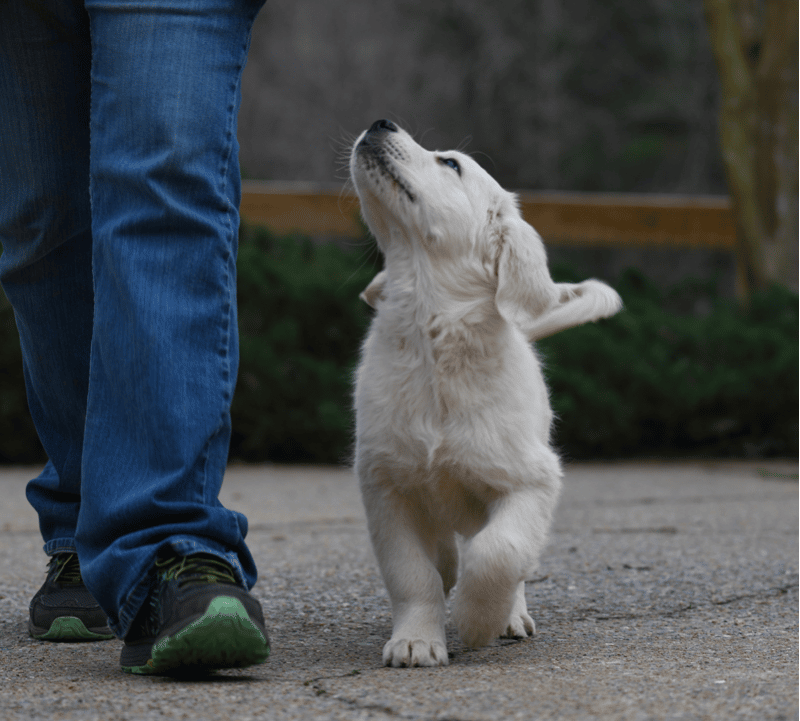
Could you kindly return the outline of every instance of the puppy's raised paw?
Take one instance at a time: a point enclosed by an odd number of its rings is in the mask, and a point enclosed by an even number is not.
[[[448,656],[445,644],[439,641],[429,641],[421,639],[392,638],[384,645],[383,656],[384,665],[395,667],[432,667],[448,665]]]

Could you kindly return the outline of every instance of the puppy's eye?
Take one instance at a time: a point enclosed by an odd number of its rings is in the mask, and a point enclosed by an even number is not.
[[[438,158],[439,162],[450,167],[457,172],[460,177],[461,173],[461,168],[459,163],[455,159],[449,158]]]

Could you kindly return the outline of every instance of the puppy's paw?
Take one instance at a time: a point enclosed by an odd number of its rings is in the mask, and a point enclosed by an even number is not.
[[[464,645],[470,648],[479,648],[487,645],[499,636],[498,630],[486,625],[471,625],[457,624],[459,635]]]
[[[430,641],[421,639],[393,638],[384,645],[383,656],[384,665],[394,667],[431,667],[448,665],[448,656],[445,644],[438,640]]]
[[[465,573],[458,583],[452,607],[451,617],[457,627],[460,638],[467,647],[476,648],[487,645],[500,636],[505,630],[512,612],[516,607],[513,601],[503,589],[501,584],[476,583]]]
[[[513,607],[509,615],[502,637],[507,638],[524,638],[535,634],[535,625],[534,621],[528,612],[525,594],[525,584],[523,582],[518,585]]]
[[[519,613],[515,608],[510,617],[506,629],[500,637],[507,638],[526,638],[535,634],[535,623],[531,616],[524,609]]]

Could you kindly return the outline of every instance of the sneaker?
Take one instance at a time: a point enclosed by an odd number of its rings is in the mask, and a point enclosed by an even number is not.
[[[49,562],[47,577],[44,584],[34,596],[30,602],[29,627],[30,635],[39,640],[60,641],[91,641],[111,639],[113,634],[107,623],[107,618],[84,584],[81,574],[77,554],[73,552],[63,552],[53,555]]]
[[[215,556],[199,554],[186,557],[177,557],[156,560],[156,584],[125,638],[120,660],[123,672],[140,674],[177,673],[195,669],[239,668],[264,662],[270,653],[269,641],[260,604],[236,580],[231,566]]]

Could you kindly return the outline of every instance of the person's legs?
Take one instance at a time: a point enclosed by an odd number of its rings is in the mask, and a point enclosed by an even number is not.
[[[28,485],[27,494],[38,515],[47,554],[75,550],[75,532],[80,504],[81,463],[88,382],[93,309],[91,217],[89,195],[89,95],[90,51],[88,17],[78,0],[54,2],[0,3],[0,98],[0,221],[0,282],[13,307],[20,336],[28,404],[49,461],[42,474]]]
[[[13,306],[20,337],[29,408],[49,459],[42,473],[27,485],[27,497],[37,512],[47,555],[51,555],[47,578],[30,603],[29,630],[37,638],[51,640],[94,640],[112,637],[103,613],[84,585],[75,551],[75,532],[80,506],[81,465],[93,314],[92,247],[89,190],[89,98],[91,58],[88,17],[80,0],[49,0],[41,2],[0,3],[0,125],[0,244],[0,282]]]
[[[0,92],[7,102],[0,106],[0,184],[3,196],[0,205],[0,281],[14,307],[21,338],[29,405],[49,460],[42,474],[28,485],[28,497],[38,513],[47,554],[56,554],[47,583],[81,573],[122,636],[151,610],[186,615],[178,606],[224,592],[193,624],[206,646],[195,650],[200,663],[219,629],[226,638],[231,625],[260,638],[237,657],[241,663],[265,656],[267,640],[258,604],[230,587],[231,582],[253,586],[256,568],[244,542],[246,518],[223,508],[217,499],[227,457],[230,428],[229,408],[238,362],[235,295],[235,262],[240,188],[236,136],[240,76],[246,55],[251,23],[261,3],[242,0],[154,3],[88,2],[88,15],[78,0],[36,0],[22,4],[0,4]],[[161,565],[158,583],[153,573],[157,557],[203,553],[198,560]],[[223,558],[233,567],[231,576],[212,559]],[[69,552],[79,552],[80,572]],[[138,640],[150,627],[138,624]]]
[[[225,509],[217,499],[226,464],[230,434],[230,407],[238,365],[235,268],[240,190],[236,126],[241,74],[246,58],[251,24],[261,4],[247,0],[87,0],[92,42],[91,189],[95,307],[82,468],[81,501],[76,540],[84,581],[108,614],[115,634],[125,637],[151,589],[151,572],[159,555],[207,553],[229,562],[238,581],[250,588],[256,581],[256,568],[244,541],[247,528],[245,516]]]

